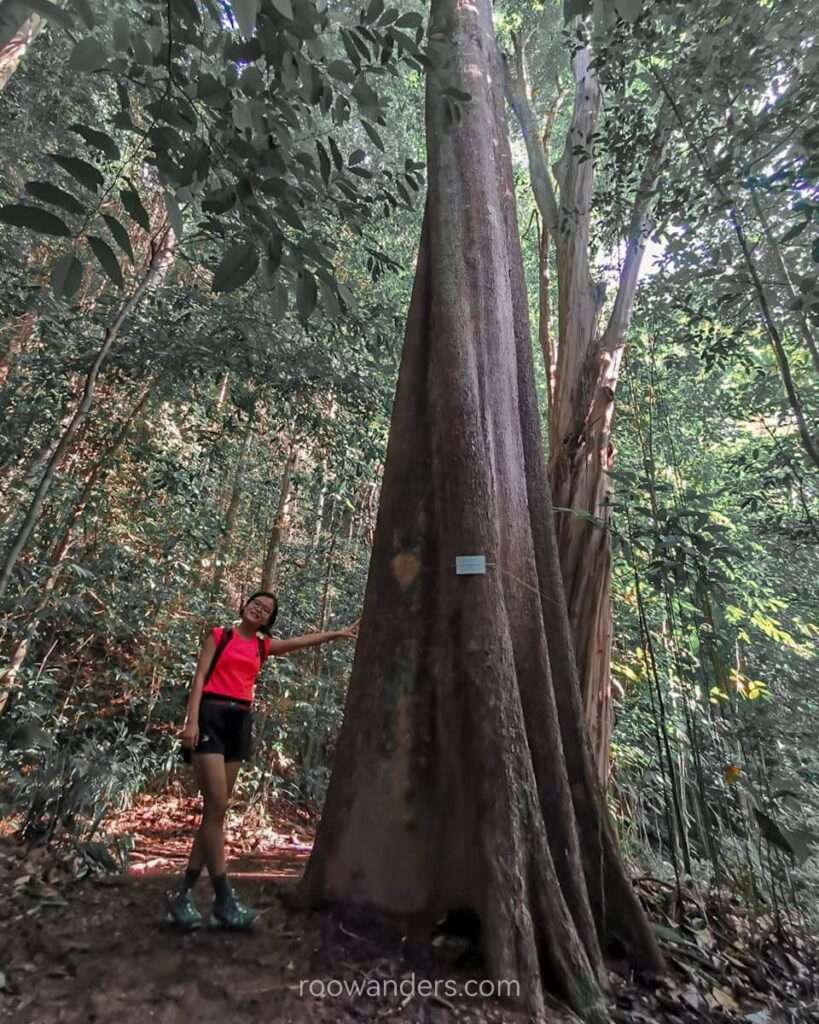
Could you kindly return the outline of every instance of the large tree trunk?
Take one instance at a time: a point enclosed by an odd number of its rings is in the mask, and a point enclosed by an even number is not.
[[[38,14],[33,12],[24,4],[8,0],[4,3],[0,3],[0,91],[3,90],[25,55],[32,41],[44,26],[44,19]]]
[[[561,159],[556,167],[557,196],[533,114],[525,58],[520,39],[515,39],[515,52],[506,65],[506,91],[526,142],[533,191],[543,222],[543,231],[554,239],[557,260],[559,326],[556,364],[551,385],[549,472],[556,512],[558,546],[584,710],[600,782],[607,781],[612,720],[610,663],[612,640],[610,511],[613,456],[611,429],[618,376],[650,222],[649,217],[669,131],[666,110],[661,110],[635,199],[626,241],[626,251],[615,300],[604,330],[600,325],[605,289],[592,278],[589,251],[590,219],[593,197],[595,165],[590,141],[597,126],[601,95],[587,47],[576,50],[571,61],[575,90],[573,114]]]
[[[543,1016],[543,983],[556,990],[588,1021],[604,1021],[601,946],[614,940],[642,966],[660,967],[660,954],[619,861],[583,731],[565,604],[560,583],[534,388],[531,348],[498,57],[489,1],[432,0],[430,39],[437,65],[448,74],[427,79],[428,195],[421,246],[394,409],[362,626],[328,798],[302,888],[307,900],[363,904],[427,928],[453,908],[469,908],[479,916],[487,969],[493,977],[519,981],[521,1000],[535,1017]],[[455,556],[485,554],[487,574],[456,576]],[[452,125],[445,86],[473,96]]]

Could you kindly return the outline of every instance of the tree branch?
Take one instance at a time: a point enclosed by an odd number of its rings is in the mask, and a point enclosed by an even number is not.
[[[603,339],[602,347],[605,351],[612,352],[622,345],[630,320],[647,238],[651,228],[651,218],[657,183],[663,164],[672,123],[670,107],[666,99],[659,112],[654,134],[635,198],[627,236],[627,247],[616,296]]]
[[[543,147],[532,110],[530,88],[523,41],[519,33],[513,33],[513,55],[504,54],[504,72],[506,97],[519,122],[527,150],[533,194],[545,228],[550,232],[556,232],[558,224],[558,207]]]

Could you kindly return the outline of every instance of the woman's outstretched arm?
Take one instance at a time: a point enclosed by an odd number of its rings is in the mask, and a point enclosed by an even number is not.
[[[282,655],[306,648],[317,646],[332,641],[348,638],[355,639],[358,634],[358,621],[350,626],[340,630],[317,632],[289,638],[283,640],[271,639],[270,654],[275,655]]]

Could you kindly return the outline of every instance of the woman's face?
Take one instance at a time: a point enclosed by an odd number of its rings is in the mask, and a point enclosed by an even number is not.
[[[268,596],[257,596],[246,604],[243,610],[243,619],[250,625],[257,630],[267,624],[274,610],[274,602],[272,598]]]

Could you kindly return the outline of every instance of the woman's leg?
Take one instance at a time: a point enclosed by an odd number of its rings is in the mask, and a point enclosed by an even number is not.
[[[223,754],[194,754],[193,759],[194,774],[204,799],[203,817],[192,848],[188,870],[199,871],[203,865],[207,865],[209,876],[213,879],[225,875],[224,822],[230,791],[235,780],[234,764],[225,765]],[[231,769],[232,781],[228,786],[228,769]]]
[[[196,834],[189,859],[188,866],[189,878],[193,879],[192,886],[206,862],[204,835],[201,825]],[[228,802],[232,793],[241,765],[240,761],[233,761],[223,764]],[[198,755],[204,757],[209,756],[216,757],[220,755]]]
[[[169,920],[178,926],[188,929],[201,927],[202,917],[192,900],[191,892],[205,863],[208,869],[218,900],[226,901],[230,894],[225,872],[224,838],[223,826],[229,793],[235,779],[235,771],[226,772],[223,754],[193,754],[194,773],[204,798],[203,818],[194,840],[187,868],[177,891],[169,896]]]

